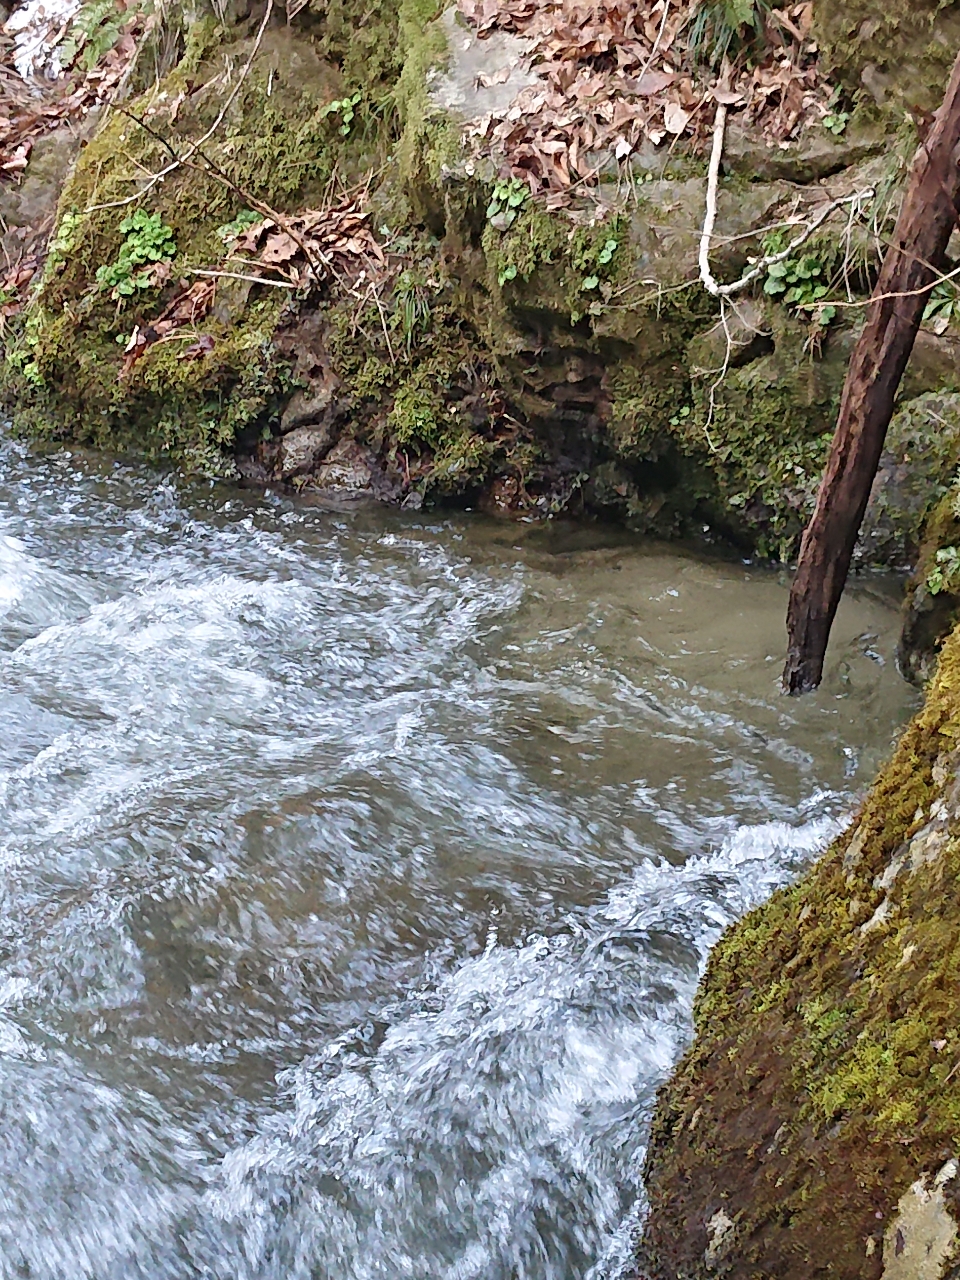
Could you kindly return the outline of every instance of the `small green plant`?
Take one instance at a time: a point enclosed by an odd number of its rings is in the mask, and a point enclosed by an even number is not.
[[[612,295],[611,266],[619,249],[621,224],[619,217],[614,217],[608,224],[598,228],[584,228],[573,236],[570,258],[571,265],[580,278],[578,293],[589,296],[584,301],[582,311],[579,304],[572,305],[570,317],[571,324],[576,324],[586,315],[598,316],[602,313],[604,305]]]
[[[507,180],[501,179],[496,182],[486,210],[486,218],[497,230],[506,231],[515,221],[521,208],[529,197],[529,188],[522,180],[515,178]],[[512,279],[516,275],[512,276],[506,277]]]
[[[823,301],[831,291],[824,279],[825,268],[820,258],[814,254],[806,254],[796,258],[789,258],[769,264],[764,290],[769,296],[778,297],[788,306],[821,329],[825,329],[837,315],[836,307]],[[783,237],[777,234],[769,237],[764,241],[764,254],[774,255],[783,251]]]
[[[849,112],[843,111],[831,111],[824,117],[822,122],[825,128],[836,137],[842,136],[846,129],[851,117]]]
[[[43,280],[48,281],[63,268],[75,246],[77,234],[82,224],[82,215],[74,209],[64,212],[49,243],[43,270]]]
[[[82,6],[70,25],[68,35],[58,49],[60,63],[64,67],[76,66],[85,71],[92,70],[111,49],[117,44],[124,26],[128,24],[133,13],[133,7],[123,9],[113,0],[94,0]]]
[[[683,423],[690,417],[693,411],[689,403],[678,408],[677,412],[670,418],[670,425],[676,427],[680,426]]]
[[[35,308],[29,311],[20,340],[8,346],[5,353],[8,363],[19,370],[28,383],[38,388],[44,386],[44,381],[35,357],[36,349],[39,345],[44,316],[42,310]]]
[[[321,110],[320,115],[324,118],[334,115],[340,116],[341,123],[338,132],[345,137],[349,135],[356,115],[356,110],[362,98],[362,91],[358,90],[349,96],[329,102]]]
[[[934,565],[927,577],[926,585],[931,595],[937,595],[944,591],[952,589],[960,583],[960,548],[953,546],[948,546],[937,551]]]
[[[395,305],[394,312],[395,322],[400,329],[408,357],[411,353],[417,336],[426,332],[430,326],[432,310],[428,287],[430,283],[422,272],[409,268],[400,272],[394,286],[394,295]]]
[[[62,259],[74,249],[76,234],[82,224],[82,216],[76,209],[66,210],[62,216],[48,247],[48,258],[53,257]]]
[[[598,289],[601,281],[602,269],[610,264],[619,246],[619,242],[615,239],[609,237],[598,250],[594,256],[597,272],[589,274],[582,280],[581,291],[589,291]]]
[[[174,258],[177,251],[172,229],[163,222],[160,214],[148,214],[142,210],[138,210],[123,219],[118,228],[125,238],[115,262],[100,266],[96,273],[97,284],[103,289],[110,289],[114,298],[130,297],[138,290],[152,287],[155,282],[154,265]]]
[[[731,57],[758,44],[764,33],[766,18],[772,8],[770,0],[701,0],[695,11],[690,28],[689,44],[695,58],[714,67],[719,67],[725,57]]]
[[[838,138],[843,135],[851,118],[851,113],[841,109],[839,105],[842,91],[838,86],[833,92],[827,105],[827,113],[822,120],[823,127]]]
[[[939,281],[931,291],[923,315],[923,322],[929,322],[938,334],[942,334],[952,323],[960,318],[960,292],[952,281]]]
[[[238,238],[248,229],[262,220],[262,215],[250,209],[243,209],[233,220],[222,225],[217,228],[217,235],[227,245]]]

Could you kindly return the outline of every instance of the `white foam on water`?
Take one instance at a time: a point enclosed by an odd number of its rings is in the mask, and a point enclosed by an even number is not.
[[[0,533],[0,642],[16,643],[42,629],[85,613],[97,598],[97,591],[90,583],[74,579],[49,567],[28,552],[21,539]]]
[[[826,726],[840,749],[871,745],[860,702],[764,703],[762,662],[737,700],[671,658],[675,643],[637,644],[649,621],[616,595],[637,564],[604,596],[589,565],[519,552],[482,524],[386,514],[339,516],[67,455],[42,460],[0,441],[0,704],[5,726],[0,770],[0,1280],[505,1280],[612,1280],[627,1265],[644,1209],[639,1174],[655,1091],[688,1040],[692,997],[709,948],[724,927],[797,873],[829,837],[849,797],[811,792],[838,775],[820,732]],[[810,707],[818,736],[796,726]]]
[[[390,1025],[373,1057],[347,1035],[283,1078],[281,1097],[289,1100],[252,1141],[228,1154],[206,1197],[210,1210],[240,1232],[247,1277],[369,1279],[389,1275],[458,1280],[566,1280],[575,1275],[612,1276],[627,1259],[637,1225],[643,1133],[657,1089],[686,1043],[693,992],[711,946],[725,926],[791,878],[839,828],[835,819],[823,816],[796,828],[783,823],[741,828],[718,849],[679,866],[646,863],[600,907],[552,937],[533,938],[518,948],[489,944],[483,955],[460,966]]]

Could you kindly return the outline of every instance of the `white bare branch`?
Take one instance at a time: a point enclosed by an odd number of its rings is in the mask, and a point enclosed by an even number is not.
[[[764,256],[736,281],[722,285],[715,277],[710,266],[710,253],[716,223],[720,166],[723,152],[727,114],[727,106],[720,101],[717,106],[714,125],[712,149],[708,175],[705,213],[700,243],[699,258],[700,279],[707,292],[718,298],[728,298],[752,284],[774,265],[790,258],[824,223],[835,210],[846,205],[854,206],[854,210],[875,195],[874,188],[867,188],[828,202],[811,218],[793,217],[783,225],[804,228],[784,250]]]

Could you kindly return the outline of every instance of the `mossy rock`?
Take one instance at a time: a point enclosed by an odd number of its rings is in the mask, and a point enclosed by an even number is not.
[[[693,1044],[659,1097],[647,1163],[650,1214],[637,1263],[644,1280],[691,1280],[720,1275],[733,1280],[836,1278],[840,1280],[941,1280],[958,1257],[957,1212],[960,1196],[955,1159],[960,1141],[960,899],[956,889],[960,866],[960,632],[946,642],[923,709],[907,729],[852,825],[806,875],[731,928],[713,951],[695,1002]]]
[[[18,329],[8,334],[1,390],[18,426],[31,432],[169,458],[192,471],[230,473],[238,444],[272,428],[293,385],[272,337],[291,297],[286,290],[220,280],[216,306],[194,330],[150,346],[133,367],[123,368],[123,347],[135,324],[146,327],[194,270],[220,269],[225,249],[218,230],[252,203],[291,213],[324,203],[333,179],[346,186],[381,163],[397,136],[394,108],[383,113],[380,100],[397,84],[404,58],[400,4],[387,0],[368,9],[361,33],[348,6],[326,10],[320,25],[306,12],[297,27],[274,22],[254,45],[258,14],[227,27],[211,13],[189,23],[177,6],[166,15],[164,34],[151,37],[150,47],[175,49],[165,74],[108,115],[81,154],[60,196],[57,227],[47,268]],[[176,246],[171,284],[115,300],[97,279],[97,269],[115,260],[123,239],[120,223],[134,207],[161,218]],[[328,103],[358,89],[361,98],[346,138]],[[191,362],[178,359],[184,343],[202,333],[213,342],[207,355]],[[209,134],[192,163],[172,162]],[[162,180],[148,182],[144,176],[162,172]],[[248,74],[236,79],[252,56]]]
[[[895,120],[906,109],[918,114],[934,111],[939,106],[960,42],[960,8],[955,0],[817,0],[814,8],[815,26],[825,70],[843,81],[851,91],[865,89],[889,118]]]
[[[960,620],[960,489],[955,487],[940,499],[926,526],[915,570],[907,585],[903,606],[903,621],[898,650],[898,663],[903,674],[914,683],[923,683],[935,668],[938,654],[943,642]]]
[[[726,370],[725,333],[715,327],[692,343],[687,357],[694,374],[691,386],[693,411],[679,423],[688,448],[706,457],[717,480],[721,504],[714,514],[714,522],[724,521],[735,536],[782,560],[789,560],[811,511],[834,425],[853,339],[851,330],[839,326],[830,332],[820,350],[811,347],[811,330],[780,304],[769,304],[755,313],[753,341],[744,333],[741,357],[734,347]]]
[[[165,79],[106,120],[81,154],[60,198],[58,228],[39,291],[33,298],[18,342],[8,343],[4,392],[18,419],[40,431],[110,448],[132,448],[149,455],[167,456],[196,472],[229,472],[237,435],[271,414],[283,393],[283,372],[276,367],[271,341],[286,296],[276,289],[245,290],[237,306],[226,306],[236,290],[224,284],[221,303],[185,340],[202,332],[214,341],[211,353],[202,360],[182,361],[183,340],[155,343],[127,373],[122,372],[123,345],[136,323],[145,327],[194,268],[218,268],[224,249],[216,229],[236,216],[245,203],[235,190],[284,210],[320,194],[336,161],[322,107],[341,87],[338,72],[285,29],[269,30],[220,128],[205,148],[226,178],[220,182],[194,166],[174,167],[136,203],[168,226],[176,248],[171,285],[115,301],[97,279],[97,268],[115,260],[124,236],[119,225],[132,206],[124,203],[151,174],[171,165],[171,151],[180,154],[212,125],[223,103],[223,85],[253,50],[251,36],[228,41],[210,19],[195,24],[181,60]],[[146,130],[133,117],[151,122]]]
[[[872,565],[886,565],[901,569],[917,565],[922,541],[930,552],[930,541],[940,536],[931,517],[941,500],[953,489],[960,460],[960,394],[953,392],[927,392],[902,404],[893,417],[861,530],[856,558]]]

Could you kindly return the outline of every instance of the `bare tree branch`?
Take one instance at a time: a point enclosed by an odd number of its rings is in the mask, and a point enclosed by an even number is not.
[[[723,151],[728,106],[721,102],[717,106],[708,176],[705,213],[700,242],[699,257],[700,280],[708,293],[717,298],[728,298],[752,284],[774,265],[790,258],[802,244],[806,242],[836,209],[848,204],[856,206],[876,195],[872,187],[829,202],[810,220],[797,217],[786,222],[786,226],[803,226],[804,230],[782,251],[764,256],[736,281],[726,284],[717,281],[710,266],[710,254],[717,214],[719,174]]]

